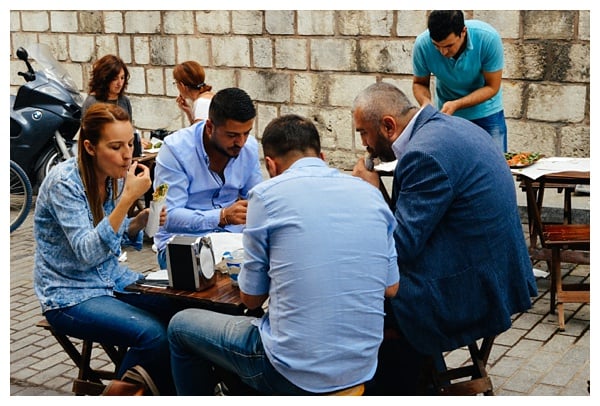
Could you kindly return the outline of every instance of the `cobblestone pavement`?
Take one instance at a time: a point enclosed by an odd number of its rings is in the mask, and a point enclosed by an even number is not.
[[[549,313],[549,279],[538,279],[539,296],[534,299],[533,308],[526,313],[514,315],[513,327],[497,337],[489,359],[488,371],[492,379],[496,395],[565,395],[588,396],[588,383],[590,379],[590,304],[565,304],[566,331],[560,332],[557,327],[557,316]],[[33,214],[30,214],[25,223],[10,235],[10,395],[71,395],[72,380],[77,376],[77,369],[52,336],[46,331],[35,326],[41,318],[40,308],[32,288],[32,270],[34,247],[32,232]],[[128,249],[127,263],[136,270],[145,271],[156,268],[155,254],[151,250],[151,242],[146,242],[141,252]],[[573,280],[589,279],[589,266],[565,264],[566,278]],[[446,359],[449,366],[458,366],[468,358],[468,351],[464,348],[447,353]],[[94,366],[107,365],[108,359],[101,350],[94,350],[93,357]],[[542,270],[547,270],[545,263],[539,263],[534,266]]]

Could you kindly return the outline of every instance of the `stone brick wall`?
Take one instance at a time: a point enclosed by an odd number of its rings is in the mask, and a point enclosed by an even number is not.
[[[172,70],[175,64],[187,60],[196,60],[206,68],[207,81],[216,90],[232,86],[242,87],[256,101],[257,111],[255,134],[259,137],[268,122],[278,115],[294,112],[311,118],[319,128],[328,162],[338,168],[349,168],[364,149],[357,134],[353,131],[350,109],[353,99],[361,89],[376,81],[389,81],[401,88],[412,98],[412,48],[415,37],[426,28],[427,11],[394,10],[342,11],[325,10],[159,11],[14,11],[10,11],[10,37],[11,55],[10,74],[11,94],[15,93],[22,80],[16,73],[24,67],[15,55],[17,47],[39,42],[49,44],[85,94],[93,62],[107,53],[117,54],[129,65],[131,78],[127,92],[132,102],[135,125],[146,137],[151,129],[164,128],[173,130],[188,124],[174,102],[178,92],[173,84]],[[551,11],[465,10],[467,17],[483,20],[493,25],[503,37],[506,63],[503,75],[504,102],[509,134],[509,150],[535,150],[548,155],[571,156],[590,156],[590,12],[562,10]]]

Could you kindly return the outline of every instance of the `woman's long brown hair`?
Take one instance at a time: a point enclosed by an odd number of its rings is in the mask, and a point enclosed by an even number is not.
[[[92,145],[96,146],[102,136],[103,130],[107,124],[119,121],[129,121],[129,116],[127,112],[117,105],[105,103],[94,103],[86,112],[82,120],[78,143],[78,164],[84,187],[86,191],[87,197],[93,217],[93,222],[95,227],[104,217],[103,202],[101,196],[98,191],[100,190],[99,180],[96,174],[94,157],[89,154],[84,147],[84,141],[88,140]],[[115,200],[118,196],[118,190],[117,179],[108,178],[105,186],[108,190],[108,182],[112,182],[112,199]]]

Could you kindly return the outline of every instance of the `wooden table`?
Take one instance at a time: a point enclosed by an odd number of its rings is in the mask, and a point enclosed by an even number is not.
[[[246,307],[242,304],[238,287],[232,285],[231,279],[227,274],[223,274],[216,270],[216,283],[211,287],[202,291],[190,291],[174,289],[167,287],[160,287],[141,284],[132,284],[126,287],[126,291],[139,292],[145,294],[166,296],[181,302],[187,307],[201,308],[216,311],[222,313],[238,315],[247,314]]]
[[[530,255],[532,259],[539,260],[549,260],[551,255],[547,249],[538,246],[543,227],[542,215],[544,191],[547,188],[565,187],[564,193],[571,193],[569,189],[573,189],[576,184],[590,184],[590,172],[568,171],[546,174],[534,180],[522,175],[517,175],[517,180],[521,181],[524,187],[527,199],[527,210],[530,241]],[[584,253],[564,251],[564,257],[562,261],[572,263],[589,263],[589,253]],[[570,196],[565,196],[565,201],[563,209],[564,213],[564,223],[570,223],[572,217],[570,200]]]

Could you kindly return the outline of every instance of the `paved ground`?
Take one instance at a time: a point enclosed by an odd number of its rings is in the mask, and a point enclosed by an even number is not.
[[[539,296],[534,299],[533,308],[528,312],[514,316],[513,326],[497,338],[490,357],[488,370],[494,385],[496,395],[565,395],[588,396],[588,383],[590,379],[590,304],[566,304],[566,331],[558,332],[556,315],[549,314],[549,279],[538,279]],[[32,214],[24,224],[10,236],[10,395],[71,395],[71,386],[77,370],[67,356],[49,333],[35,326],[41,315],[39,305],[32,289],[32,269],[34,245],[32,234]],[[141,271],[156,268],[156,261],[149,242],[140,253],[129,249],[127,263],[133,268]],[[575,266],[566,264],[564,271],[569,279],[578,280],[589,279],[589,266]],[[468,355],[466,350],[460,349],[446,355],[448,365],[456,366],[465,361]],[[583,198],[574,198],[573,207],[589,210],[589,197]],[[99,350],[94,352],[94,363],[98,366],[107,364],[107,357]],[[547,270],[545,263],[539,263],[534,266],[542,270]],[[546,199],[553,200],[548,194]]]

